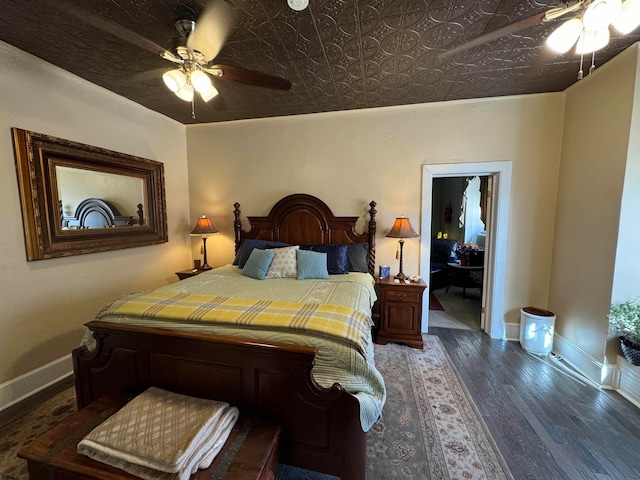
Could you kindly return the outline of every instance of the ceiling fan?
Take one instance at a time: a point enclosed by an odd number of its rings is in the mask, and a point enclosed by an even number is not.
[[[627,0],[623,2],[619,0],[571,0],[558,7],[554,7],[514,22],[491,32],[486,33],[439,54],[439,58],[448,58],[478,46],[498,39],[509,34],[513,34],[533,26],[554,21],[562,17],[571,17],[557,28],[547,39],[547,45],[558,53],[566,53],[576,44],[576,53],[580,54],[591,53],[606,46],[609,40],[609,25],[613,25],[621,34],[626,34],[636,29],[640,24],[640,0]]]
[[[200,16],[197,23],[190,19],[179,19],[175,25],[182,41],[173,51],[165,50],[160,53],[161,57],[178,65],[176,69],[165,72],[162,76],[165,85],[184,101],[192,102],[196,91],[206,103],[219,93],[211,81],[211,76],[221,79],[274,89],[287,90],[291,88],[291,83],[286,79],[239,67],[212,63],[222,48],[230,30],[236,12],[234,7],[225,1],[220,0],[211,2]]]
[[[43,0],[50,5],[83,22],[148,51],[176,64],[177,68],[165,72],[162,76],[164,83],[181,99],[192,103],[192,117],[195,118],[194,101],[196,91],[206,103],[216,96],[218,92],[211,82],[211,77],[222,80],[281,90],[289,90],[293,84],[286,79],[236,66],[212,63],[223,47],[235,22],[237,9],[226,0],[211,0],[195,22],[196,13],[187,7],[182,8],[175,26],[180,38],[178,46],[169,50],[99,14],[55,0]]]

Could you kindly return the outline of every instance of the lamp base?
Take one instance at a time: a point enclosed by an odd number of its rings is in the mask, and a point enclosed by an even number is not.
[[[398,274],[394,276],[394,278],[400,280],[404,280],[408,278],[403,272],[399,272]]]
[[[210,270],[213,268],[206,263],[200,267],[200,270]]]

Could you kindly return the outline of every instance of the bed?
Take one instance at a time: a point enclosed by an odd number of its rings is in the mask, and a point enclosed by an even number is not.
[[[135,220],[133,216],[123,216],[115,205],[109,201],[96,198],[89,198],[82,201],[78,206],[73,216],[64,216],[61,211],[62,225],[62,229],[76,229],[101,228],[120,227],[136,225],[144,225],[143,208],[143,204],[138,204],[137,217]],[[60,202],[60,209],[62,210],[61,201]]]
[[[380,411],[384,402],[384,383],[372,364],[372,339],[364,339],[367,352],[351,352],[348,361],[357,366],[355,373],[335,373],[345,384],[330,382],[336,365],[331,363],[332,354],[325,353],[326,343],[339,343],[312,332],[295,335],[304,339],[290,344],[292,333],[258,329],[258,333],[249,329],[217,328],[205,331],[158,323],[133,322],[116,316],[112,318],[102,317],[87,324],[92,340],[72,352],[79,409],[101,396],[123,392],[133,395],[152,385],[185,394],[228,401],[247,413],[276,419],[283,427],[280,449],[280,462],[337,476],[346,479],[365,479],[366,431]],[[257,241],[303,245],[348,245],[366,249],[365,272],[335,275],[338,284],[369,283],[375,267],[375,202],[370,202],[368,212],[352,217],[336,217],[325,203],[311,195],[295,194],[279,200],[265,217],[248,217],[250,228],[247,232],[242,229],[240,204],[235,203],[234,218],[236,253],[240,256],[244,242]],[[222,281],[222,295],[235,291],[235,284],[242,275],[239,267],[225,266],[160,289],[166,295],[208,293]],[[302,287],[322,280],[271,279],[261,285],[275,286],[280,282]],[[287,299],[308,300],[318,293],[289,293]],[[367,213],[369,217],[364,234],[356,231],[356,222]],[[363,306],[366,295],[361,293],[359,300],[345,300]],[[367,308],[371,314],[372,297]]]

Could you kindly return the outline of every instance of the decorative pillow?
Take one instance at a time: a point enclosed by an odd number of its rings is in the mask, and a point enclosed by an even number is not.
[[[263,250],[256,248],[254,248],[246,262],[242,271],[242,275],[248,276],[256,279],[263,280],[265,277],[269,269],[276,254],[275,250]]]
[[[349,271],[347,267],[347,245],[333,244],[317,244],[312,246],[312,251],[327,253],[327,268],[329,274],[347,274]]]
[[[297,250],[297,280],[310,279],[328,279],[329,277],[327,266],[327,253],[317,252],[309,250]]]
[[[347,244],[347,267],[349,272],[359,272],[368,273],[368,263],[369,243],[361,243],[359,244]]]
[[[297,266],[296,253],[299,249],[299,246],[295,246],[284,247],[270,250],[275,252],[275,256],[267,273],[266,278],[286,278],[290,277],[297,278]]]
[[[263,240],[250,239],[246,239],[242,241],[232,265],[237,265],[238,267],[243,268],[253,249],[257,248],[258,249],[263,250],[268,248],[290,246],[287,243]]]

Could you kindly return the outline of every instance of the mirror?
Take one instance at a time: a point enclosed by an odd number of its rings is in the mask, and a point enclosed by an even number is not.
[[[27,257],[29,261],[140,246],[168,242],[166,215],[163,163],[15,128],[12,129],[22,210]]]

